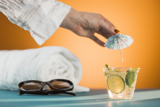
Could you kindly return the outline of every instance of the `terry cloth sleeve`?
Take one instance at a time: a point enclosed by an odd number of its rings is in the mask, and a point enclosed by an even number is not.
[[[52,35],[57,29],[59,27],[63,20],[70,10],[71,7],[70,6],[58,1],[54,0],[0,0],[0,12],[1,12],[13,23],[29,31],[31,35],[38,44],[41,45],[48,39],[49,39]]]

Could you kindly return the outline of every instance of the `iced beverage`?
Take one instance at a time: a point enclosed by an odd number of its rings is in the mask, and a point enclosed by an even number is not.
[[[113,67],[109,68],[103,68],[104,73],[106,80],[107,87],[108,93],[110,99],[132,99],[132,97],[133,97],[136,84],[138,73],[140,68],[120,68]]]

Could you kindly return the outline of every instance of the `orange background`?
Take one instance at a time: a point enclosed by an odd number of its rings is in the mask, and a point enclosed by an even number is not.
[[[91,88],[106,88],[106,85],[104,75],[102,69],[106,63],[112,67],[140,67],[141,69],[139,73],[136,88],[160,88],[160,72],[159,68],[160,64],[160,0],[60,0],[63,2],[71,6],[75,9],[79,11],[83,11],[90,12],[99,13],[108,19],[120,30],[122,34],[126,34],[131,36],[134,40],[133,44],[129,47],[122,50],[123,58],[124,56],[124,62],[121,61],[120,52],[117,50],[110,50],[106,48],[101,47],[93,42],[93,41],[87,38],[82,37],[78,36],[70,31],[62,28],[59,28],[42,46],[38,46],[31,36],[30,33],[13,24],[0,12],[0,50],[9,49],[22,49],[35,48],[47,46],[60,46],[65,47],[77,56],[80,60],[83,68],[83,72],[82,79],[79,84],[80,85],[85,86]],[[106,43],[107,40],[98,35],[97,36]]]

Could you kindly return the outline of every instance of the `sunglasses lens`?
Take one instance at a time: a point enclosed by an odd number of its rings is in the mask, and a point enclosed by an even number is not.
[[[42,88],[42,85],[40,83],[34,82],[28,82],[30,83],[26,83],[21,87],[25,90],[38,90]]]
[[[70,84],[66,82],[60,81],[53,81],[51,84],[52,87],[62,89],[69,88],[70,86]]]

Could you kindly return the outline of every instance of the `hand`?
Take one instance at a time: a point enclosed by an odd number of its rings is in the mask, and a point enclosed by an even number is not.
[[[98,44],[102,46],[104,46],[105,43],[98,39],[94,34],[97,33],[108,39],[110,37],[117,34],[118,33],[114,30],[117,30],[115,26],[109,21],[101,15],[99,14],[83,12],[79,12],[73,9],[72,8],[65,18],[61,24],[60,27],[62,27],[70,30],[77,34],[77,35],[90,38],[91,39],[97,43]]]

